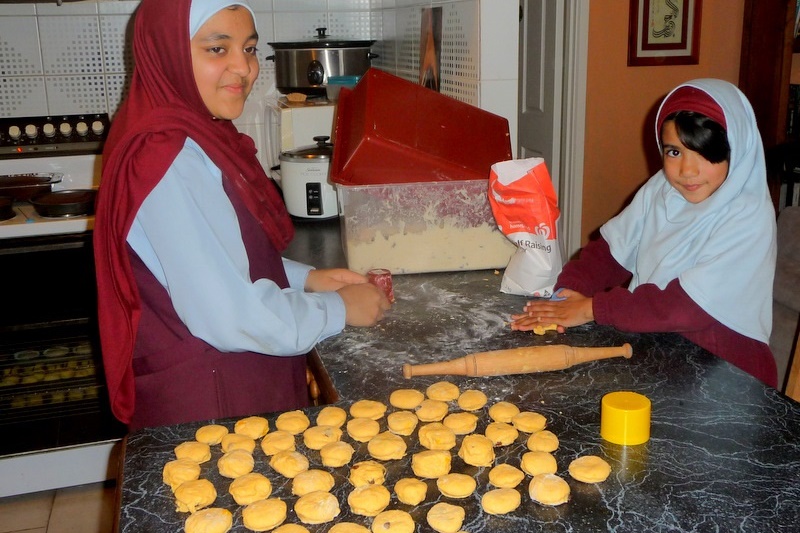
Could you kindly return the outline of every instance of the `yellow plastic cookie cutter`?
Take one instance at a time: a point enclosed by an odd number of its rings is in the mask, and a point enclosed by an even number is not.
[[[627,445],[637,445],[647,442],[650,438],[651,404],[650,400],[642,394],[629,391],[620,391],[605,394],[601,401],[601,416],[600,433],[602,438],[614,444]]]

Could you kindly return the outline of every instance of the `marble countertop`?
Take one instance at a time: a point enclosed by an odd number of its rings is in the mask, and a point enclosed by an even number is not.
[[[561,443],[555,454],[560,475],[571,485],[571,501],[556,507],[540,506],[527,496],[528,475],[520,486],[522,505],[509,515],[493,516],[481,511],[480,496],[488,490],[488,468],[469,467],[454,454],[452,471],[466,472],[478,479],[478,489],[471,497],[457,501],[440,495],[434,481],[429,481],[428,500],[413,508],[393,500],[388,508],[407,509],[417,521],[417,532],[431,531],[424,518],[430,507],[441,500],[465,507],[466,517],[462,530],[470,533],[535,531],[581,532],[608,531],[797,531],[800,511],[800,405],[675,334],[627,334],[592,324],[570,329],[568,333],[538,336],[509,330],[505,321],[524,303],[524,298],[499,293],[500,274],[489,271],[394,276],[396,305],[376,328],[352,328],[320,344],[319,353],[345,408],[360,398],[387,402],[391,391],[400,388],[424,388],[444,378],[463,389],[482,389],[492,403],[503,400],[543,414]],[[174,458],[173,447],[192,437],[202,422],[137,431],[126,438],[118,529],[125,532],[182,531],[185,515],[175,511],[173,495],[160,477],[164,463]],[[633,346],[633,358],[597,361],[554,372],[498,377],[426,376],[404,379],[401,366],[447,360],[476,352],[530,345],[615,346],[627,342]],[[599,434],[601,397],[617,390],[637,391],[652,401],[651,439],[643,445],[624,447],[604,441]],[[336,226],[329,223],[302,223],[287,256],[319,266],[343,265]],[[594,485],[574,481],[566,471],[570,460],[585,454],[599,455],[609,462],[613,470],[607,481]],[[221,454],[218,448],[202,473],[216,485],[219,494],[215,505],[233,510],[235,531],[244,531],[240,509],[226,492],[229,481],[220,477],[213,465]],[[289,503],[289,522],[296,522],[290,483],[272,471],[264,454],[256,448],[256,470],[273,479],[274,494]],[[350,490],[346,469],[332,469],[342,512],[336,521],[349,520],[369,527],[371,519],[352,514],[345,500]],[[406,458],[387,463],[387,489],[410,472],[410,455],[420,448],[415,439],[407,439],[410,445]],[[496,449],[497,461],[518,465],[527,439],[523,433],[513,445]],[[310,455],[312,467],[321,467],[317,452],[306,450],[298,436],[298,449]],[[364,445],[357,445],[354,461],[370,459]],[[305,526],[312,532],[328,532],[331,524]],[[487,425],[486,407],[480,414],[479,432]],[[321,407],[312,407],[307,412],[312,422]],[[235,420],[216,421],[232,429]],[[275,414],[265,414],[274,430]]]

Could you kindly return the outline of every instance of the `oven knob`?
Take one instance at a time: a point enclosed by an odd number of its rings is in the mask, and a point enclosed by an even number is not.
[[[81,136],[85,136],[87,135],[89,131],[88,126],[85,122],[82,121],[77,123],[76,128],[76,132]]]
[[[67,122],[62,122],[59,126],[59,131],[63,137],[68,137],[71,135],[72,131],[72,126]]]
[[[42,130],[45,136],[49,138],[50,138],[54,137],[56,132],[55,129],[54,125],[51,123],[47,123],[43,126]]]
[[[92,131],[95,135],[99,136],[103,134],[104,130],[104,125],[100,120],[96,120],[92,122]]]
[[[31,124],[29,124],[25,126],[25,133],[27,137],[33,139],[37,137],[38,133],[38,129],[35,125]]]
[[[9,127],[8,133],[10,138],[15,141],[19,139],[20,138],[22,133],[19,127],[15,125]]]

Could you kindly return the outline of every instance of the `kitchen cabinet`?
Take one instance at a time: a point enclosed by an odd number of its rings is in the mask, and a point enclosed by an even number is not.
[[[789,104],[789,90],[793,56],[793,51],[800,49],[800,45],[794,35],[796,0],[746,0],[744,10],[739,81],[739,86],[751,102],[758,122],[767,156],[769,189],[777,212],[782,208],[780,200],[782,183],[793,178],[791,173],[785,172],[786,163],[783,159],[789,139],[787,139],[787,120]]]

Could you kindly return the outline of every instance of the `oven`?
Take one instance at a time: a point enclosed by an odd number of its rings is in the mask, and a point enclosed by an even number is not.
[[[126,428],[112,416],[108,402],[98,338],[92,234],[94,217],[91,213],[57,217],[42,217],[29,201],[15,199],[8,219],[0,221],[0,271],[4,309],[0,316],[0,420],[0,497],[106,480],[116,477],[116,455]],[[0,196],[4,178],[36,175],[58,176],[49,187],[54,191],[97,189],[99,182],[102,144],[108,129],[108,116],[100,115],[0,118]]]

